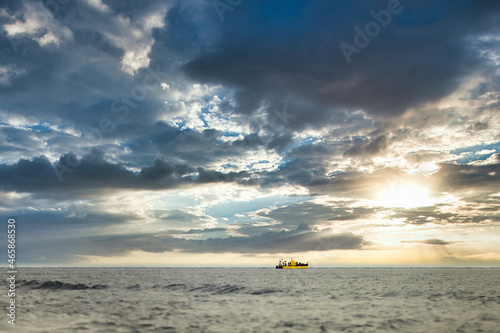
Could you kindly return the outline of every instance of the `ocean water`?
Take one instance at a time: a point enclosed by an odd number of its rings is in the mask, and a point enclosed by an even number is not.
[[[500,268],[311,268],[307,270],[277,270],[273,268],[18,268],[16,326],[7,325],[6,309],[0,327],[0,332],[246,332],[500,332]],[[2,292],[2,309],[7,305],[6,292]],[[7,285],[4,280],[0,287],[7,291]]]

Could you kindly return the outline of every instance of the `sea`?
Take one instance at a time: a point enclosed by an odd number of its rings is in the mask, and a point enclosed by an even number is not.
[[[278,270],[274,268],[191,268],[18,268],[16,284],[16,299],[15,326],[7,323],[8,286],[5,280],[0,285],[3,290],[1,332],[211,332],[500,332],[500,268],[346,267],[322,268],[311,268],[303,270]]]

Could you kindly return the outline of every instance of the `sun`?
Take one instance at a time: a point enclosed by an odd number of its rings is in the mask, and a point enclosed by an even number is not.
[[[378,205],[386,207],[391,207],[412,208],[430,206],[434,204],[434,200],[429,195],[429,191],[424,187],[409,183],[401,183],[393,185],[388,189],[380,192],[377,202]]]

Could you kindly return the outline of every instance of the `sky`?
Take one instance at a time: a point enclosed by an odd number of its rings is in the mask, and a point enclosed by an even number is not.
[[[60,0],[29,1],[5,0],[0,3],[0,210],[4,227],[0,245],[6,249],[7,218],[16,218],[17,264],[39,266],[270,266],[291,257],[314,266],[391,265],[495,266],[500,264],[500,2],[483,0],[401,1],[324,1],[204,0],[176,1]]]

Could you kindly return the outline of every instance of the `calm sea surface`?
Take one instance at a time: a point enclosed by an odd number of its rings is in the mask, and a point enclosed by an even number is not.
[[[270,332],[500,332],[500,268],[311,268],[307,270],[277,270],[273,268],[18,268],[16,326],[7,325],[7,284],[3,280],[2,305],[3,311],[0,331],[5,332]]]

